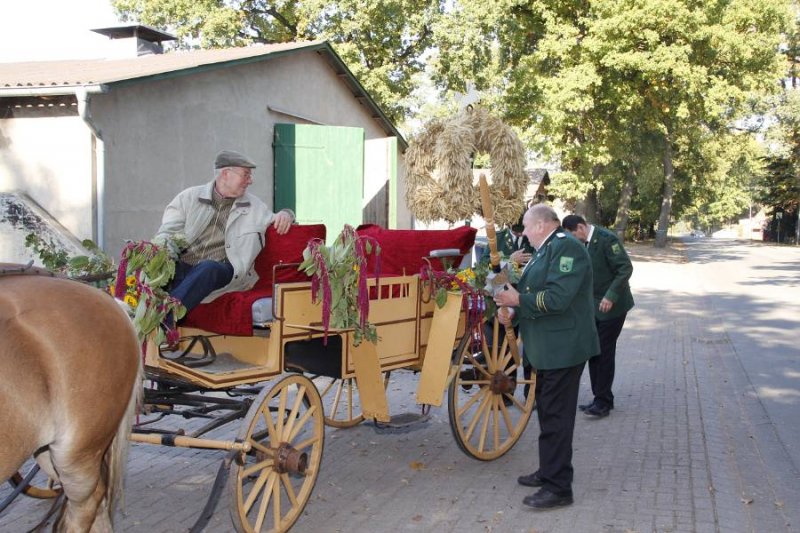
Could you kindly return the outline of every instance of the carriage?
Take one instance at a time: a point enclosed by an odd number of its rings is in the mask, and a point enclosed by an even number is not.
[[[325,438],[325,426],[346,429],[367,420],[386,426],[406,425],[425,418],[431,406],[441,406],[446,392],[449,421],[455,442],[464,453],[481,461],[501,457],[517,442],[526,426],[534,405],[533,378],[523,376],[517,344],[503,333],[497,321],[478,325],[460,293],[451,290],[440,307],[432,296],[431,280],[420,275],[422,264],[438,270],[460,261],[473,245],[476,230],[466,227],[449,230],[388,230],[374,226],[359,227],[359,234],[368,235],[381,245],[381,277],[369,277],[370,321],[377,328],[378,342],[355,343],[353,330],[324,330],[320,305],[313,303],[311,282],[297,267],[308,239],[326,237],[324,225],[296,225],[284,236],[267,229],[269,244],[255,261],[260,280],[250,291],[229,294],[193,310],[182,323],[180,351],[164,352],[151,340],[144,348],[145,375],[144,404],[129,439],[135,443],[221,450],[225,453],[207,503],[191,530],[201,531],[213,514],[220,497],[226,493],[234,526],[239,531],[287,531],[298,519],[310,497],[319,472]],[[418,414],[391,415],[386,391],[391,371],[411,371],[419,374],[415,401],[421,406]],[[218,428],[237,421],[241,425],[234,440],[208,437]],[[24,489],[30,496],[45,497],[57,495],[57,488],[33,486]],[[22,483],[20,474],[11,483]]]
[[[440,231],[387,230],[373,226],[359,227],[359,233],[371,236],[381,244],[382,275],[369,278],[370,322],[376,326],[379,340],[355,345],[352,330],[323,330],[320,305],[312,304],[311,284],[297,268],[308,239],[325,237],[324,225],[298,225],[283,237],[268,229],[268,246],[255,262],[261,279],[251,291],[227,295],[190,313],[181,326],[181,354],[162,354],[154,343],[148,343],[145,355],[146,370],[145,407],[130,439],[135,442],[222,450],[226,453],[205,509],[193,529],[201,529],[212,513],[220,495],[226,490],[234,527],[240,531],[286,531],[296,522],[311,494],[320,469],[326,426],[348,429],[366,420],[387,426],[408,424],[425,417],[430,406],[440,406],[447,392],[449,421],[459,449],[478,460],[491,460],[503,455],[516,443],[525,428],[533,408],[532,378],[523,378],[517,344],[507,341],[496,321],[488,326],[492,333],[478,336],[459,292],[450,292],[441,308],[431,296],[429,281],[419,275],[421,264],[442,268],[448,261],[459,261],[474,243],[475,230],[467,227]],[[419,372],[416,398],[421,413],[391,415],[385,387],[392,371]],[[240,430],[233,441],[204,438],[212,430],[241,418]],[[170,426],[173,415],[198,420],[189,431]]]

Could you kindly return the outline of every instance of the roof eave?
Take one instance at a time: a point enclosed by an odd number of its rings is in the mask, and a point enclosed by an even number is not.
[[[78,91],[85,91],[89,93],[103,93],[108,92],[108,84],[89,84],[87,85],[61,86],[53,87],[14,87],[0,88],[0,98],[23,97],[37,97],[54,96],[73,95]]]

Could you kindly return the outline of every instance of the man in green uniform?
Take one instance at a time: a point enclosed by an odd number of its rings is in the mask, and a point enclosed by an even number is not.
[[[586,361],[599,352],[599,343],[594,322],[592,292],[592,271],[588,253],[580,242],[560,227],[558,216],[552,208],[543,204],[536,204],[523,215],[524,233],[537,251],[524,270],[516,290],[509,286],[495,297],[500,321],[506,325],[518,325],[525,349],[525,356],[537,372],[536,388],[537,414],[540,427],[539,442],[539,468],[535,473],[518,477],[519,484],[541,488],[538,492],[526,497],[523,503],[536,509],[548,509],[573,504],[572,482],[573,478],[572,445],[580,377]]]
[[[633,269],[630,259],[615,233],[605,228],[589,224],[579,215],[567,215],[563,221],[563,227],[586,245],[592,261],[594,293],[594,312],[601,348],[600,353],[590,359],[588,364],[592,390],[594,397],[592,402],[578,406],[587,415],[599,418],[607,416],[614,407],[614,396],[612,390],[615,371],[615,357],[617,340],[623,327],[628,312],[634,304],[629,284]]]
[[[498,252],[505,255],[511,260],[521,265],[526,264],[532,256],[533,249],[528,239],[524,234],[524,227],[522,221],[522,216],[518,221],[497,234],[497,240]]]

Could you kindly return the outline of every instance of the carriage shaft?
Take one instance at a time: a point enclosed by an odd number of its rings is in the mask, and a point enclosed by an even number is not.
[[[239,442],[197,438],[186,436],[151,433],[132,433],[129,439],[133,442],[180,447],[207,449],[234,450],[242,452],[249,452],[252,445],[248,442]]]

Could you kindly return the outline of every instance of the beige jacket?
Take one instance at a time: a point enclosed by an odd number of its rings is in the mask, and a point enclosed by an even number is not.
[[[228,218],[225,231],[226,255],[234,270],[233,278],[228,285],[211,293],[202,302],[207,303],[226,293],[251,289],[258,279],[254,266],[255,258],[264,247],[266,229],[272,222],[275,214],[257,197],[247,192],[242,196],[237,198]],[[161,225],[155,236],[165,236],[182,232],[190,244],[194,242],[210,222],[214,213],[211,201],[214,181],[207,184],[188,188],[177,195],[165,209]]]

